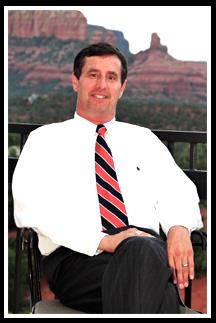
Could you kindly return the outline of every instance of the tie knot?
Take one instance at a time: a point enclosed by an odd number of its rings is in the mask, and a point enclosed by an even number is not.
[[[96,129],[96,132],[100,135],[104,137],[105,134],[107,130],[105,126],[103,124],[99,124]]]

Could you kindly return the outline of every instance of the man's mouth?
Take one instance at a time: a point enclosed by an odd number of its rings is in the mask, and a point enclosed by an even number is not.
[[[92,96],[95,98],[100,99],[104,99],[108,98],[108,96],[99,94],[93,94]]]

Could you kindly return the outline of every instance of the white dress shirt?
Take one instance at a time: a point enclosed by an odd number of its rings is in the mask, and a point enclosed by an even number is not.
[[[101,239],[105,235],[102,231],[95,175],[95,155],[96,125],[75,114],[74,118],[66,121],[43,126],[31,132],[21,154],[14,173],[12,186],[14,201],[14,214],[16,225],[20,227],[33,227],[38,234],[39,238],[39,249],[43,255],[47,255],[61,245],[91,256],[95,254]],[[118,179],[128,215],[129,224],[153,229],[159,233],[159,222],[166,235],[172,225],[181,225],[187,227],[190,231],[203,227],[199,207],[199,200],[195,186],[177,165],[166,147],[149,129],[113,120],[105,124],[107,129],[106,140],[112,152]]]

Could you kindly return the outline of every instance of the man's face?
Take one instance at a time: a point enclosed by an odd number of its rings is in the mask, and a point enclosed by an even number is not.
[[[110,121],[115,115],[117,102],[123,93],[126,84],[126,80],[122,86],[121,83],[121,63],[117,56],[113,55],[106,56],[94,56],[85,58],[85,63],[82,69],[81,75],[78,80],[74,74],[72,78],[73,89],[77,92],[77,105],[76,110],[79,115],[96,124]]]

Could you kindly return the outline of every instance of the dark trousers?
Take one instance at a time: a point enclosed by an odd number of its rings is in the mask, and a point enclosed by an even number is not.
[[[130,237],[121,242],[114,253],[104,252],[96,256],[91,257],[74,251],[64,247],[60,247],[50,255],[44,258],[43,263],[43,270],[49,281],[50,288],[61,302],[70,307],[89,313],[147,313],[151,314],[156,313],[179,313],[178,297],[176,288],[172,282],[172,271],[168,265],[166,253],[166,244],[154,231],[147,229],[141,229],[151,233],[155,237],[139,237],[141,236]],[[122,229],[116,229],[108,232],[110,235],[116,233]]]

